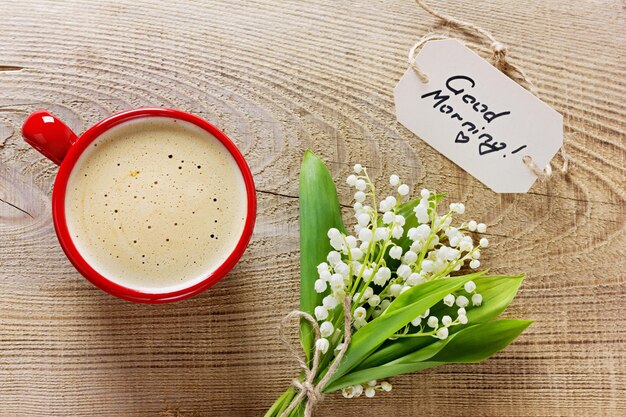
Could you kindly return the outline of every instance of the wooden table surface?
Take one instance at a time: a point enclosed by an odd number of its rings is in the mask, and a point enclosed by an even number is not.
[[[352,163],[361,162],[381,181],[395,171],[415,186],[447,191],[452,199],[464,201],[472,216],[487,221],[492,244],[481,260],[496,273],[528,272],[528,277],[506,316],[536,319],[536,323],[509,348],[483,364],[450,366],[393,379],[394,391],[371,399],[344,400],[340,395],[328,395],[317,416],[529,415],[626,416],[625,260],[625,217],[626,15],[621,1],[539,0],[458,2],[451,0],[434,2],[440,10],[482,25],[510,47],[510,55],[537,83],[546,102],[564,114],[572,163],[568,175],[559,174],[562,158],[553,161],[557,173],[548,183],[537,183],[527,195],[496,195],[396,122],[391,91],[406,67],[406,50],[429,29],[448,30],[408,0],[346,1],[251,0],[247,1],[1,1],[0,13],[0,416],[260,416],[294,376],[297,368],[277,340],[279,319],[298,304],[299,268],[297,174],[304,149],[311,148],[327,161],[347,205],[350,196],[343,182]],[[175,107],[198,114],[220,127],[240,146],[251,166],[258,189],[258,222],[248,251],[230,275],[211,290],[190,300],[169,305],[137,305],[111,297],[92,286],[73,269],[57,243],[51,219],[51,191],[57,167],[21,141],[20,127],[28,113],[41,107],[52,111],[79,133],[111,112],[146,105]],[[463,33],[460,37],[486,55],[486,48],[475,38]]]

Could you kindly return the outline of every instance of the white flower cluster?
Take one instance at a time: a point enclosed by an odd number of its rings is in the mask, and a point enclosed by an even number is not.
[[[345,398],[355,398],[365,394],[366,397],[370,398],[375,396],[376,391],[381,391],[388,392],[392,390],[392,386],[388,381],[384,381],[379,384],[376,380],[368,382],[365,387],[363,385],[359,384],[347,387],[342,389],[342,393]]]
[[[467,264],[472,270],[480,267],[480,248],[488,246],[488,238],[481,238],[477,246],[469,232],[486,232],[486,225],[473,220],[453,226],[453,216],[465,214],[465,206],[461,203],[450,204],[448,212],[441,214],[437,213],[437,204],[442,197],[422,188],[419,200],[411,202],[412,210],[402,205],[410,191],[409,186],[401,182],[397,175],[392,175],[388,181],[397,193],[377,201],[376,190],[364,167],[358,164],[354,168],[355,173],[347,178],[348,185],[355,188],[354,216],[356,220],[354,235],[345,234],[334,228],[327,232],[333,250],[327,255],[327,261],[317,266],[319,276],[314,285],[316,292],[325,294],[322,303],[314,309],[315,318],[321,322],[322,337],[315,345],[323,354],[342,340],[342,331],[336,327],[343,321],[343,313],[336,308],[348,295],[352,300],[353,327],[357,330],[383,313],[396,297],[411,288],[424,282],[447,278]],[[470,306],[480,306],[483,297],[477,292],[475,283],[471,281],[464,286],[464,294],[449,294],[442,301],[437,311],[456,306],[456,319],[447,314],[438,318],[427,310],[393,337],[430,337],[446,339],[452,326],[468,324],[466,309]],[[360,385],[344,389],[344,397],[358,396],[365,390]],[[407,229],[407,222],[413,226]]]
[[[430,315],[430,309],[426,310],[423,314],[411,321],[411,325],[419,331],[408,333],[409,327],[405,328],[405,332],[401,336],[409,336],[413,337],[429,335],[439,339],[446,339],[449,335],[449,328],[458,325],[464,325],[468,323],[466,307],[468,307],[470,302],[468,298],[464,295],[447,294],[442,300],[443,304],[448,307],[458,307],[457,312],[457,316],[454,321],[450,315],[443,315],[440,321],[437,316]],[[480,306],[482,302],[482,295],[476,292],[476,284],[472,281],[468,281],[464,286],[464,291],[472,297],[472,306]],[[433,330],[425,331],[426,327],[422,324],[424,319],[426,319],[426,326]]]

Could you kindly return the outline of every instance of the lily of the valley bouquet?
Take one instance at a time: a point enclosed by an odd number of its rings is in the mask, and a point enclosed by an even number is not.
[[[378,194],[365,168],[357,164],[346,182],[354,189],[354,225],[348,228],[343,223],[335,185],[324,163],[311,152],[306,152],[300,176],[301,298],[300,311],[290,315],[300,317],[300,339],[304,355],[300,361],[303,371],[290,388],[276,400],[265,416],[309,416],[323,394],[341,390],[344,397],[374,396],[378,392],[392,390],[387,378],[450,363],[469,363],[482,361],[509,345],[532,321],[495,318],[510,304],[523,280],[523,276],[491,276],[481,269],[481,251],[489,245],[488,238],[478,236],[486,230],[485,224],[471,220],[462,222],[456,219],[466,211],[463,203],[453,203],[443,210],[439,207],[444,196],[422,188],[417,198],[411,198],[411,189],[394,174],[388,179],[394,195],[383,197]]]

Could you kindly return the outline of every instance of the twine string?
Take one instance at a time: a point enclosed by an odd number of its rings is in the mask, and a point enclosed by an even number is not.
[[[508,49],[504,44],[500,42],[488,31],[472,23],[463,21],[444,14],[432,8],[422,0],[416,0],[416,4],[428,13],[449,25],[464,31],[476,33],[486,39],[492,52],[492,58],[494,66],[535,95],[539,95],[537,88],[522,68],[511,62],[507,58]],[[408,58],[409,64],[422,82],[427,83],[429,79],[427,75],[419,67],[416,63],[416,56],[423,46],[428,42],[434,40],[450,39],[445,35],[431,33],[424,36],[410,49]],[[537,166],[530,155],[525,155],[522,159],[523,163],[537,176],[539,180],[544,181],[551,177],[553,172],[549,162],[546,168],[542,169]],[[564,145],[560,148],[560,152],[563,159],[563,165],[561,171],[564,175],[568,172],[570,162],[572,158],[565,150]]]
[[[289,313],[281,320],[279,331],[280,340],[288,349],[304,372],[304,376],[303,380],[297,379],[292,380],[292,385],[299,390],[298,394],[279,417],[288,417],[290,413],[301,403],[306,400],[304,413],[304,417],[311,417],[315,405],[323,399],[323,390],[325,386],[336,371],[349,345],[351,337],[351,306],[350,297],[346,296],[343,304],[344,312],[344,337],[343,344],[341,348],[325,374],[319,382],[315,385],[315,379],[319,369],[321,351],[315,347],[313,359],[310,369],[306,362],[306,357],[300,354],[298,350],[285,335],[285,329],[289,321],[295,317],[307,320],[311,325],[315,334],[315,342],[321,338],[321,331],[316,319],[306,312],[296,310]]]
[[[560,149],[561,156],[563,159],[563,164],[561,170],[562,173],[565,174],[568,172],[570,162],[572,159],[571,155],[565,150],[565,145],[564,143]],[[575,135],[570,135],[573,136]]]
[[[518,66],[510,62],[507,58],[508,48],[494,37],[490,32],[470,22],[463,21],[447,15],[435,10],[422,0],[416,0],[417,5],[428,13],[449,25],[464,31],[476,33],[486,39],[492,52],[492,59],[496,68],[503,72],[534,94],[538,93],[533,83],[523,70]]]
[[[416,63],[416,58],[419,51],[427,42],[434,40],[441,40],[450,39],[448,36],[440,34],[431,33],[424,36],[412,47],[410,49],[408,55],[408,60],[410,65],[413,69],[416,74],[424,84],[429,82],[429,78],[426,73],[424,73]]]
[[[530,155],[524,155],[522,159],[523,163],[537,176],[540,181],[544,181],[548,179],[552,176],[552,169],[549,163],[543,170],[538,167]]]

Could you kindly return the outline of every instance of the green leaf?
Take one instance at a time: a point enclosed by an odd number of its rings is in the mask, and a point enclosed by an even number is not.
[[[498,320],[475,325],[461,331],[438,353],[429,360],[438,362],[455,363],[475,363],[486,359],[507,346],[525,330],[534,321],[530,320]]]
[[[483,296],[483,304],[478,308],[468,308],[467,315],[470,324],[489,321],[495,318],[505,310],[515,297],[526,275],[517,275],[515,276],[484,276],[473,280],[477,286],[477,292]]]
[[[484,276],[473,279],[477,286],[477,291],[483,295],[483,305],[476,308],[468,308],[467,317],[471,325],[492,320],[505,310],[515,296],[524,278],[523,274],[516,276]],[[431,343],[427,338],[403,338],[392,341],[388,341],[362,363],[358,365],[357,369],[366,369],[382,365],[404,356]],[[445,314],[455,315],[456,307],[431,311],[438,316]],[[451,333],[457,332],[459,328],[452,328]],[[406,291],[402,296],[410,291]]]
[[[320,305],[324,294],[318,294],[314,289],[314,282],[318,278],[317,265],[326,260],[328,253],[332,250],[327,235],[328,230],[333,227],[345,232],[340,210],[335,184],[325,164],[315,154],[307,150],[301,166],[299,195],[300,213],[300,253],[301,259],[300,310],[312,314],[316,306]],[[300,339],[308,361],[311,357],[314,341],[314,336],[310,324],[306,321],[301,321],[300,330]]]
[[[411,294],[411,299],[416,300],[415,302],[371,321],[354,333],[350,342],[349,347],[337,370],[330,380],[329,384],[343,376],[366,358],[390,337],[416,317],[442,299],[445,295],[458,289],[472,278],[458,277],[429,282],[416,286],[405,292]]]
[[[385,378],[411,372],[415,372],[435,366],[432,362],[427,361],[441,351],[457,334],[449,336],[446,340],[438,340],[431,337],[418,338],[427,340],[426,346],[392,362],[379,366],[362,369],[360,368],[352,371],[332,384],[325,387],[324,392],[330,392],[351,385],[362,383],[373,380]],[[446,364],[442,362],[438,365]]]
[[[363,384],[369,381],[382,379],[395,376],[419,371],[446,364],[442,362],[427,362],[422,362],[399,364],[366,369],[351,373],[328,385],[323,390],[324,393],[330,393],[351,385]]]
[[[415,286],[411,289],[406,291],[398,296],[389,306],[382,315],[390,314],[394,311],[407,306],[417,301],[415,297],[418,292],[416,289],[423,285],[427,283],[423,283]],[[486,271],[479,272],[455,277],[456,278],[466,278],[466,282],[471,280],[475,280],[482,275],[486,274]],[[445,278],[444,280],[449,278]],[[422,312],[418,314],[422,314]]]
[[[330,392],[347,386],[365,382],[375,379],[380,379],[422,370],[442,365],[448,363],[466,363],[479,362],[486,359],[507,346],[533,322],[525,320],[501,320],[477,324],[463,329],[444,340],[437,341],[423,348],[381,366],[353,371],[329,385],[323,391]]]

